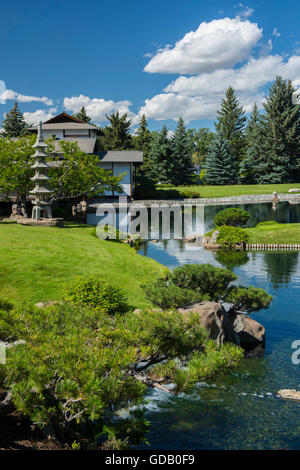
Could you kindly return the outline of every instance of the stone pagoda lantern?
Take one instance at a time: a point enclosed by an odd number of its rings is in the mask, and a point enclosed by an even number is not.
[[[48,183],[50,179],[48,175],[49,166],[46,161],[47,155],[45,151],[48,146],[45,142],[42,135],[42,122],[39,122],[37,140],[33,146],[36,150],[34,155],[32,157],[35,161],[31,168],[35,170],[35,174],[31,179],[36,184],[33,190],[28,193],[35,197],[32,201],[33,207],[32,214],[32,218],[23,218],[18,220],[18,223],[25,225],[54,226],[63,226],[64,218],[52,218],[51,201],[50,199],[53,193],[48,187]]]
[[[32,212],[32,219],[39,220],[43,218],[52,219],[51,203],[50,198],[52,193],[47,186],[49,180],[48,171],[49,167],[46,161],[46,157],[45,150],[48,146],[44,141],[42,134],[42,122],[39,122],[37,140],[33,147],[37,149],[32,158],[36,159],[31,168],[35,169],[35,174],[33,178],[30,178],[37,184],[30,193],[34,196],[33,204],[34,204]]]

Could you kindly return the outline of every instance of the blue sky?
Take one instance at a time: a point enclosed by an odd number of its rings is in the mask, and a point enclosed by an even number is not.
[[[248,112],[256,101],[261,108],[265,93],[277,74],[292,80],[295,85],[300,85],[300,37],[299,28],[300,4],[296,1],[256,1],[249,3],[218,1],[181,0],[144,2],[135,0],[91,1],[49,0],[25,2],[18,0],[14,2],[2,2],[0,21],[1,60],[0,65],[0,119],[11,108],[16,98],[29,123],[45,119],[64,110],[69,113],[77,112],[80,106],[84,105],[95,122],[103,125],[106,113],[117,111],[128,112],[134,123],[138,122],[140,116],[144,111],[152,129],[160,128],[164,124],[173,129],[179,116],[183,116],[189,127],[211,126],[221,99],[230,83]]]

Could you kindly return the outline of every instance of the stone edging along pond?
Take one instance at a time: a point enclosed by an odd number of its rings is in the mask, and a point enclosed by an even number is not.
[[[127,202],[128,206],[141,203],[148,207],[152,204],[167,205],[171,205],[181,203],[187,205],[213,205],[236,204],[263,203],[273,202],[272,201],[273,194],[254,194],[250,195],[246,195],[212,198],[186,198],[178,199],[144,199],[129,201]],[[115,200],[100,199],[92,201],[91,202],[88,207],[88,212],[94,212],[99,205],[112,204],[119,207],[119,201],[117,197]],[[300,203],[300,194],[287,193],[278,193],[279,202],[288,202],[297,204]]]

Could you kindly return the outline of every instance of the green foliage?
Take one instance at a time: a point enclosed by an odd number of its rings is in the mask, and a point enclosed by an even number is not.
[[[236,311],[242,310],[249,312],[268,307],[273,298],[262,289],[252,287],[232,286],[232,282],[236,280],[237,276],[233,272],[228,269],[214,267],[208,264],[198,265],[188,264],[177,268],[165,278],[144,286],[147,297],[155,304],[164,308],[164,306],[175,308],[182,307],[196,301],[205,300],[224,301],[232,304],[231,310]],[[226,227],[231,229],[233,227]]]
[[[253,183],[281,183],[299,181],[300,159],[300,107],[292,102],[292,97],[294,90],[290,81],[277,77],[275,82],[269,90],[269,94],[264,104],[265,114],[260,116],[255,107],[248,125],[248,129],[246,134],[248,145],[247,156],[241,167],[241,180]]]
[[[218,227],[219,233],[220,232],[217,238],[217,243],[228,246],[229,247],[236,245],[236,244],[245,243],[248,241],[248,237],[247,233],[244,228],[229,226],[220,226],[222,227]]]
[[[242,352],[237,348],[220,348],[206,339],[206,333],[201,326],[197,315],[186,318],[176,312],[133,312],[121,315],[100,315],[96,309],[87,309],[69,304],[61,303],[41,309],[23,306],[1,318],[1,338],[8,338],[13,330],[13,339],[23,339],[25,343],[9,349],[7,355],[7,364],[3,367],[5,388],[11,390],[13,402],[17,409],[41,427],[51,423],[57,436],[62,431],[72,445],[76,436],[75,448],[82,448],[80,435],[90,436],[95,443],[99,438],[106,439],[102,448],[123,448],[136,444],[144,438],[149,425],[139,410],[129,418],[122,419],[118,413],[122,408],[142,404],[147,384],[155,377],[168,381],[177,377],[177,391],[188,388],[184,384],[201,377],[205,378],[224,368],[235,365]],[[180,380],[180,370],[183,360],[194,374],[188,373],[188,380]],[[169,373],[162,376],[163,368],[159,371],[154,364],[169,363]],[[149,376],[144,374],[149,368]],[[201,361],[201,367],[195,360]],[[202,359],[202,354],[208,358]]]
[[[79,112],[73,116],[83,122],[89,123],[91,122],[91,118],[87,115],[86,110],[84,106],[82,106]]]
[[[262,116],[259,113],[257,105],[255,103],[251,114],[248,121],[247,126],[245,133],[247,144],[246,155],[242,162],[241,161],[239,178],[241,183],[246,183],[251,184],[256,183],[259,179],[259,174],[257,165],[259,156],[260,156],[265,145],[264,139],[263,120]]]
[[[87,306],[100,314],[104,313],[111,314],[125,312],[128,308],[124,295],[121,290],[106,281],[100,280],[94,276],[85,277],[81,276],[65,285],[64,290],[64,298],[75,305],[80,306]]]
[[[182,118],[180,118],[175,132],[171,140],[171,157],[169,163],[169,180],[172,184],[176,185],[185,184],[191,181],[193,175],[192,168],[192,162],[191,157],[193,149],[191,143],[190,139],[187,132]]]
[[[4,298],[2,297],[0,297],[0,311],[3,310],[7,312],[8,312],[13,309],[13,304]]]
[[[247,288],[239,286],[232,286],[229,290],[225,300],[233,305],[232,310],[242,310],[247,312],[251,312],[259,310],[263,308],[265,309],[268,308],[272,300],[272,296],[262,289],[251,286]]]
[[[11,193],[16,193],[16,197],[17,203],[21,203],[26,207],[26,196],[30,190],[34,188],[34,183],[29,179],[33,176],[34,170],[30,167],[33,163],[30,157],[34,154],[34,149],[32,146],[36,140],[34,136],[24,136],[15,140],[8,138],[0,137],[0,186],[2,195],[8,195]]]
[[[20,110],[16,101],[13,108],[7,113],[5,118],[3,122],[4,134],[5,137],[14,138],[24,136],[26,131],[27,125],[24,119],[23,115]]]
[[[215,253],[215,258],[219,263],[223,265],[228,269],[233,269],[236,267],[244,265],[250,260],[246,251],[242,251],[230,250],[223,249],[221,250],[217,250]]]
[[[193,146],[193,150],[192,159],[195,165],[204,165],[205,161],[208,154],[209,147],[214,137],[214,133],[209,130],[209,129],[204,127],[197,130],[193,129],[190,129],[187,131],[192,141]]]
[[[184,290],[191,290],[200,294],[202,298],[205,297],[211,300],[219,300],[226,290],[231,282],[235,280],[237,276],[227,269],[215,267],[209,264],[203,264],[199,265],[195,264],[187,264],[174,269],[172,273],[170,273],[169,278],[175,285]]]
[[[48,150],[51,154],[49,160],[59,163],[51,168],[49,172],[51,187],[54,193],[55,199],[62,199],[78,197],[83,195],[91,197],[101,195],[106,190],[122,191],[119,183],[123,175],[116,177],[112,176],[110,172],[104,169],[99,166],[99,156],[87,154],[80,149],[77,143],[64,140],[59,141],[60,154],[54,153],[53,140],[48,138],[47,143],[49,146]]]
[[[221,133],[217,133],[209,148],[208,156],[207,156],[205,164],[205,183],[210,184],[221,185],[234,184],[236,181],[236,167],[234,159],[230,152],[227,142]]]
[[[127,150],[132,148],[132,137],[130,133],[131,120],[127,119],[127,115],[126,113],[120,116],[118,111],[106,116],[108,121],[109,121],[109,125],[105,127],[104,131],[104,135],[102,139],[102,143],[104,150]]]
[[[246,211],[242,209],[236,208],[228,208],[226,209],[221,211],[217,213],[214,217],[214,222],[215,226],[220,226],[224,225],[231,226],[242,226],[246,225],[247,222],[250,217],[250,214]]]
[[[167,129],[164,125],[160,133],[154,135],[149,153],[148,162],[149,174],[153,181],[157,183],[171,183],[170,169],[171,151],[171,144],[168,135]]]
[[[264,221],[259,223],[255,226],[257,227],[261,227],[273,225],[279,225],[279,223],[275,221]]]
[[[276,81],[270,89],[269,94],[264,105],[266,114],[265,121],[265,143],[267,150],[261,157],[261,162],[258,168],[260,176],[259,182],[274,182],[282,183],[290,181],[298,181],[300,173],[300,151],[299,147],[300,131],[300,109],[297,104],[293,104],[292,99],[293,92],[295,91],[290,81],[276,76]]]
[[[241,349],[235,345],[227,343],[217,348],[215,342],[211,340],[204,343],[203,351],[194,351],[190,356],[184,367],[179,369],[176,366],[176,362],[170,361],[162,365],[156,366],[153,369],[152,374],[157,376],[164,375],[169,377],[169,380],[175,384],[175,392],[178,393],[183,392],[187,393],[191,391],[194,385],[198,382],[209,377],[213,376],[216,372],[221,373],[226,371],[229,367],[234,367],[239,363],[243,356],[243,353]]]
[[[189,289],[182,289],[176,285],[172,282],[168,282],[163,279],[159,279],[161,280],[156,280],[144,286],[146,296],[153,304],[158,306],[163,309],[171,309],[179,307],[185,306],[193,302],[202,300],[203,298],[200,294]]]
[[[237,98],[236,98],[234,89],[230,86],[226,92],[225,98],[222,100],[221,107],[218,113],[217,121],[215,125],[217,132],[228,142],[229,152],[236,165],[238,165],[240,161],[242,161],[245,155],[245,150],[246,144],[244,135],[244,131],[246,120],[245,113],[242,106],[241,107]]]
[[[134,148],[139,151],[142,151],[144,159],[143,162],[144,165],[147,164],[147,161],[150,148],[151,144],[151,134],[148,128],[148,124],[145,115],[142,115],[137,131],[133,138],[134,144]]]

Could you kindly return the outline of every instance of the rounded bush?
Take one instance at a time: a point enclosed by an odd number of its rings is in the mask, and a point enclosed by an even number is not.
[[[248,236],[246,232],[243,228],[237,227],[227,226],[223,226],[218,228],[219,232],[219,234],[217,238],[217,243],[229,246],[232,246],[236,244],[245,243],[248,241]]]
[[[75,279],[66,285],[64,289],[64,299],[76,305],[81,305],[86,306],[100,313],[106,313],[111,315],[117,313],[123,313],[129,308],[124,295],[121,290],[104,280],[99,279],[93,276],[85,277],[82,276]]]
[[[214,218],[214,222],[217,227],[220,226],[226,225],[227,226],[231,226],[238,227],[246,225],[247,222],[250,216],[250,214],[246,211],[242,209],[234,208],[230,208],[223,210],[216,214]]]

